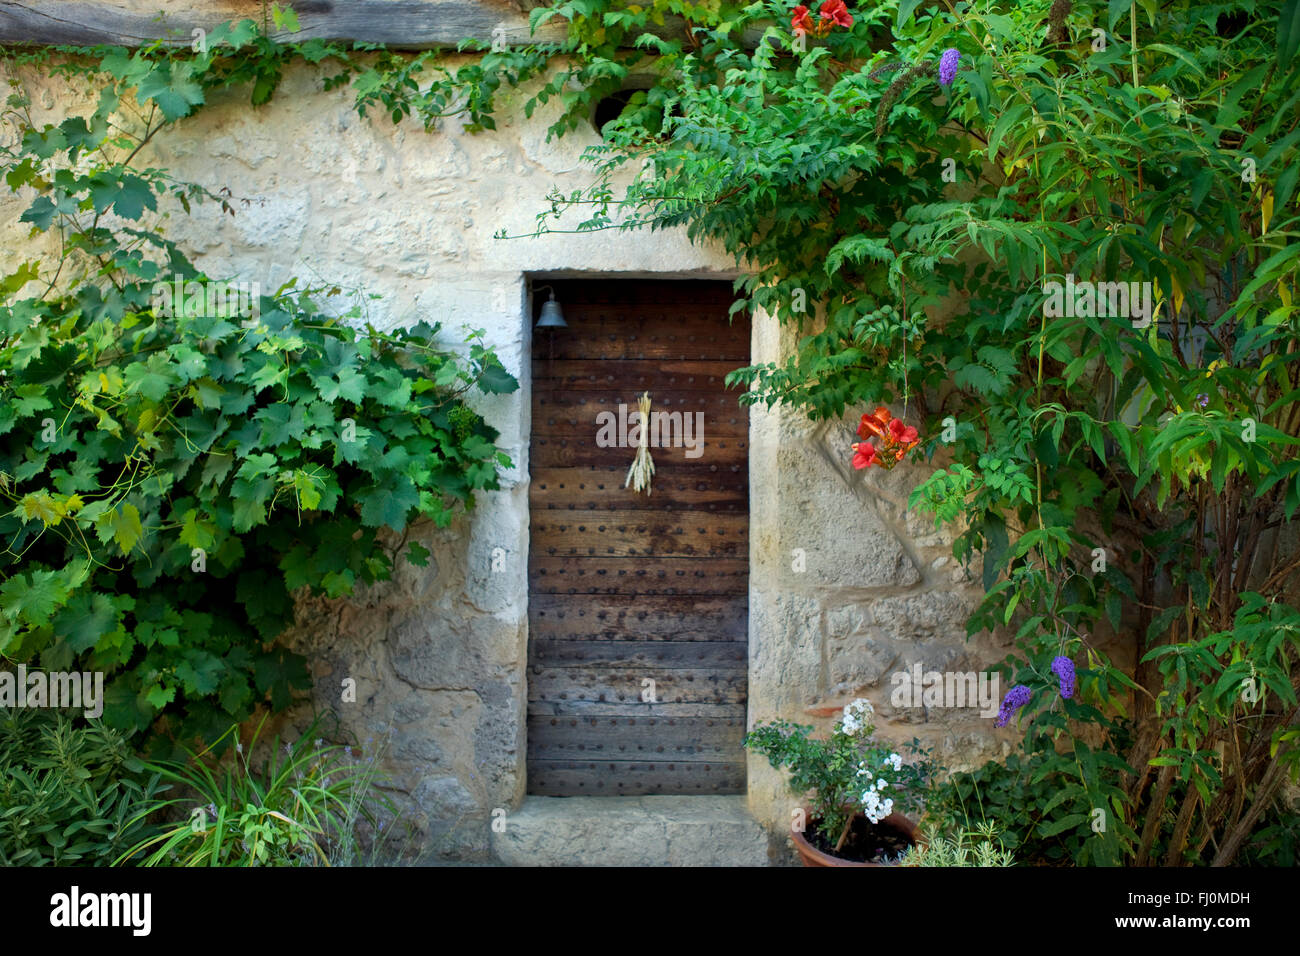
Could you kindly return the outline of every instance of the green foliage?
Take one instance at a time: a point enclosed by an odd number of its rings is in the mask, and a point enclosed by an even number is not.
[[[356,44],[358,54],[373,53],[373,57],[349,57],[342,71],[326,79],[326,89],[351,81],[357,111],[364,118],[373,110],[382,110],[394,124],[414,116],[430,131],[443,119],[464,116],[468,132],[495,129],[494,112],[498,90],[535,78],[545,69],[555,49],[488,51],[483,43],[467,42],[461,48],[484,51],[478,58],[454,67],[443,63],[446,54],[432,50],[412,57],[393,53],[372,44]]]
[[[152,836],[159,827],[149,821],[149,809],[167,787],[159,785],[159,777],[146,774],[125,736],[93,720],[86,724],[51,710],[0,709],[0,866],[108,866],[137,841]]]
[[[102,67],[115,78],[90,115],[37,126],[20,91],[10,97],[6,118],[19,134],[0,162],[8,186],[30,202],[22,218],[57,247],[48,259],[29,262],[0,286],[0,532],[6,558],[0,569],[0,654],[8,660],[107,673],[105,722],[126,732],[165,729],[174,740],[210,739],[264,703],[277,710],[309,682],[302,660],[273,643],[292,618],[294,590],[340,598],[361,585],[388,579],[398,558],[424,563],[428,551],[407,536],[418,518],[443,526],[482,489],[495,488],[508,459],[493,445],[498,435],[467,403],[471,392],[503,393],[518,386],[475,331],[459,355],[437,341],[439,326],[425,322],[391,334],[358,327],[360,308],[328,316],[322,303],[339,289],[298,289],[294,281],[266,296],[245,282],[242,295],[203,274],[157,229],[161,199],[203,200],[211,194],[130,164],[142,144],[199,102],[206,60],[182,61],[110,52]],[[160,112],[132,136],[110,121],[131,88]],[[255,40],[240,30],[215,30],[210,38],[235,47]]]
[[[1300,858],[1300,809],[1293,799],[1289,802],[1279,797],[1275,802],[1262,816],[1261,825],[1251,832],[1250,839],[1242,848],[1240,864],[1246,866],[1281,866],[1294,867]]]
[[[948,779],[936,785],[926,806],[926,815],[939,832],[960,833],[987,826],[996,830],[1001,844],[1014,853],[1021,863],[1044,865],[1080,864],[1087,865],[1113,865],[1119,862],[1120,845],[1113,832],[1109,798],[1122,793],[1118,788],[1119,768],[1106,761],[1094,761],[1094,775],[1081,785],[1070,763],[1072,757],[1055,753],[1049,735],[1034,731],[1026,739],[1024,755],[1012,754],[1002,762],[991,761],[973,771],[952,774]],[[1093,831],[1094,807],[1106,810],[1107,832]]]
[[[164,830],[136,843],[121,859],[147,866],[280,866],[351,865],[358,861],[358,826],[378,824],[378,813],[395,814],[391,801],[378,788],[384,781],[373,758],[363,759],[348,746],[330,743],[316,737],[321,721],[313,721],[296,742],[281,744],[278,735],[269,744],[263,757],[254,762],[265,717],[246,745],[241,743],[222,760],[212,759],[208,751],[190,755],[190,760],[149,763],[149,769],[178,787],[183,796],[151,804],[145,812],[179,818]],[[238,734],[238,727],[231,727],[221,739]]]

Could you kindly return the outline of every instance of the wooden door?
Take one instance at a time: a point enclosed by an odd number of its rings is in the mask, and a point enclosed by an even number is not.
[[[530,505],[528,791],[545,795],[717,794],[745,792],[743,739],[746,711],[748,601],[748,414],[723,376],[749,362],[750,321],[744,314],[728,322],[731,283],[706,281],[554,281],[568,329],[534,332]],[[703,446],[650,448],[656,470],[649,495],[623,487],[636,449],[596,441],[601,424],[637,410],[637,397],[648,390],[656,413],[701,413]],[[548,292],[536,295],[535,319]]]

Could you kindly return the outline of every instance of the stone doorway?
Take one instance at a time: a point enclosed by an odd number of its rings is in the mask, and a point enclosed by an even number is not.
[[[567,329],[534,333],[532,364],[527,772],[529,794],[555,796],[715,795],[744,793],[749,561],[748,411],[724,384],[725,373],[749,362],[750,320],[740,313],[730,323],[731,283],[705,280],[538,280],[534,288],[551,285],[563,309]],[[655,429],[650,450],[655,470],[649,494],[623,487],[636,450],[638,396],[650,392]],[[534,295],[534,322],[550,292]]]

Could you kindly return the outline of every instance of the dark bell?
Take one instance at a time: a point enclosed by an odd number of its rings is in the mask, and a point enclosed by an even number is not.
[[[559,303],[555,299],[554,293],[552,290],[549,300],[543,304],[540,317],[534,328],[541,329],[556,329],[567,328]]]

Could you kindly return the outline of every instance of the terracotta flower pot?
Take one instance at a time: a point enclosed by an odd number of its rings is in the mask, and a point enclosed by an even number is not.
[[[851,861],[834,856],[817,849],[806,838],[803,832],[792,830],[792,841],[804,865],[808,867],[873,867],[887,865],[879,863]],[[904,835],[912,846],[924,842],[915,823],[900,813],[895,812],[884,818],[880,825],[888,826]],[[805,808],[804,819],[811,824],[812,817],[810,809]],[[854,817],[861,817],[860,813]]]

